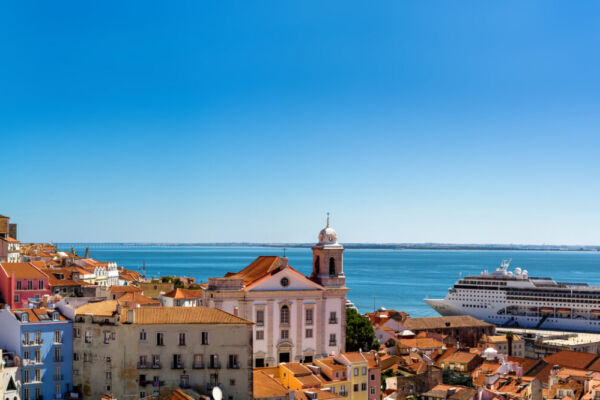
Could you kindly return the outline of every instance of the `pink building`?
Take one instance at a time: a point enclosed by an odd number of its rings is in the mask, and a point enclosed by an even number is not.
[[[8,305],[12,308],[26,308],[30,302],[36,303],[42,300],[44,295],[51,295],[47,276],[32,263],[22,262],[13,263],[3,262],[0,265],[0,294],[4,303]]]

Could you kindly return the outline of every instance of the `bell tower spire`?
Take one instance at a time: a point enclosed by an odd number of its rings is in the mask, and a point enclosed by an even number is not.
[[[345,288],[345,276],[343,272],[343,246],[337,242],[337,233],[330,225],[330,213],[327,211],[326,227],[321,230],[319,234],[318,243],[312,247],[313,253],[313,270],[310,278],[316,282],[326,287],[335,288]]]

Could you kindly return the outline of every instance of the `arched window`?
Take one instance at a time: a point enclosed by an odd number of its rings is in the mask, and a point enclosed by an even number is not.
[[[283,324],[289,324],[289,315],[290,313],[289,308],[287,305],[283,305],[281,308],[280,313],[280,323]]]
[[[332,256],[329,260],[329,274],[330,276],[334,276],[336,275],[335,262],[334,258]]]
[[[320,271],[320,259],[318,255],[315,259],[314,268],[315,274],[318,275]]]

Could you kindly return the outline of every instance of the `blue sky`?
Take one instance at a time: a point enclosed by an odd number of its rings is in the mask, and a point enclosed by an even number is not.
[[[508,1],[504,2],[301,1],[219,2],[88,2],[3,3],[0,12],[0,131],[4,171],[0,176],[0,211],[19,223],[21,240],[193,242],[234,241],[314,241],[328,210],[342,242],[538,243],[599,244],[600,47],[599,2]]]

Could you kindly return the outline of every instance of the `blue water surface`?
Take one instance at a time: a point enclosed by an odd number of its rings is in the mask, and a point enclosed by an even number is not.
[[[344,271],[349,289],[348,298],[363,312],[372,311],[374,307],[385,307],[404,311],[414,316],[433,316],[437,314],[422,301],[427,297],[436,298],[445,296],[449,287],[462,275],[478,274],[484,269],[495,270],[503,259],[512,259],[511,269],[518,266],[529,271],[530,276],[550,276],[559,281],[582,282],[600,285],[600,252],[506,251],[477,251],[346,249],[344,253]],[[247,247],[215,247],[90,245],[90,256],[101,261],[115,261],[121,266],[141,272],[142,263],[146,262],[146,273],[149,278],[170,275],[194,277],[198,282],[206,282],[208,278],[222,276],[227,272],[239,271],[261,255],[283,255],[283,248]],[[312,251],[305,248],[285,249],[290,265],[308,276],[311,272]],[[86,245],[75,245],[77,253],[83,256]],[[58,247],[68,251],[72,246],[64,244]]]

